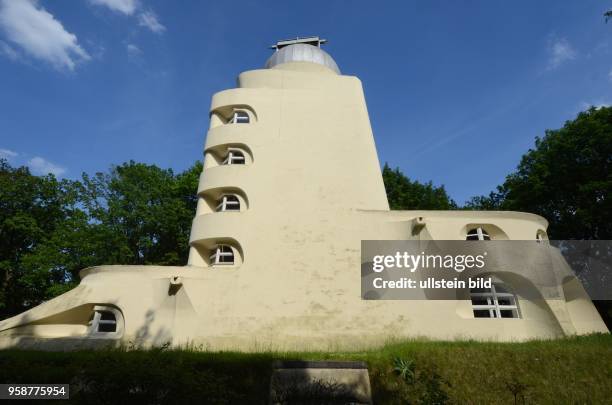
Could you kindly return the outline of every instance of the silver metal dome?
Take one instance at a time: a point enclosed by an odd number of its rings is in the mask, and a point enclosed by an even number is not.
[[[267,60],[265,67],[270,68],[284,63],[293,62],[307,62],[316,63],[328,67],[340,75],[340,71],[334,59],[326,52],[319,47],[302,43],[298,43],[282,47],[277,51]]]

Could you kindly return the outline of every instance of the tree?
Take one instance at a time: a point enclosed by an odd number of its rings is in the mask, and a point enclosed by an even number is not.
[[[487,196],[477,196],[473,197],[465,203],[463,208],[469,210],[502,210],[503,195],[498,192],[492,192]]]
[[[466,204],[471,209],[499,209],[532,212],[543,216],[550,222],[549,234],[552,239],[612,239],[612,171],[612,107],[592,108],[580,113],[575,120],[566,122],[562,129],[554,130],[547,130],[543,138],[536,138],[534,149],[530,149],[522,158],[515,172],[506,177],[504,184],[488,196],[476,197]]]
[[[575,120],[566,122],[562,128],[557,130],[548,130],[543,138],[536,138],[534,149],[530,149],[522,158],[515,172],[508,175],[504,183],[488,196],[475,197],[467,203],[466,207],[472,209],[495,209],[531,212],[541,215],[549,221],[549,238],[558,240],[579,239],[593,239],[608,240],[612,239],[612,137],[612,107],[596,108],[592,107],[588,110],[579,114]],[[612,301],[595,300],[594,303],[608,327],[612,327]]]
[[[457,207],[455,203],[447,194],[443,186],[436,187],[430,182],[423,184],[416,181],[412,181],[407,177],[397,168],[393,170],[386,163],[383,169],[383,179],[385,186],[389,203],[391,209],[402,210],[443,210],[456,209]]]
[[[6,160],[0,160],[0,238],[1,242],[0,247],[0,317],[20,311],[24,308],[38,303],[49,294],[49,289],[53,282],[66,279],[65,267],[58,263],[49,266],[41,265],[40,259],[45,246],[55,233],[69,222],[75,224],[82,213],[75,206],[74,182],[66,180],[59,181],[52,175],[38,177],[32,175],[26,167],[12,168]]]
[[[97,224],[97,229],[108,245],[104,264],[139,264],[182,265],[186,263],[189,248],[188,238],[197,202],[196,192],[199,173],[202,171],[201,163],[197,163],[185,172],[175,176],[171,169],[164,170],[153,165],[131,162],[112,168],[111,173],[97,173],[94,177],[83,174],[83,200],[91,219]]]
[[[131,162],[112,168],[110,173],[97,173],[93,178],[83,173],[83,181],[58,180],[52,175],[39,177],[32,175],[26,167],[13,168],[4,160],[0,160],[0,282],[0,319],[21,312],[68,290],[78,283],[78,272],[83,268],[105,264],[142,264],[181,265],[187,262],[189,233],[197,201],[196,190],[202,166],[199,162],[178,175],[154,166]]]

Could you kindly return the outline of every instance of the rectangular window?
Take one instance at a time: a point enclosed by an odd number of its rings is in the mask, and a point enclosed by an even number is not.
[[[97,307],[100,309],[95,309],[90,319],[89,325],[90,333],[94,334],[105,333],[112,333],[117,332],[117,316],[114,311],[107,308],[101,307]]]
[[[244,111],[235,111],[232,117],[231,122],[232,123],[237,123],[242,124],[251,122],[248,113]]]
[[[227,264],[234,264],[234,255],[233,251],[231,247],[226,245],[221,245],[216,248],[214,252],[210,257],[210,262],[212,265]]]
[[[239,150],[235,149],[229,149],[227,156],[223,162],[223,164],[227,165],[238,164],[245,164],[246,160],[243,152]]]
[[[233,195],[224,195],[219,203],[216,208],[217,212],[234,211],[240,211],[240,201],[237,196]]]

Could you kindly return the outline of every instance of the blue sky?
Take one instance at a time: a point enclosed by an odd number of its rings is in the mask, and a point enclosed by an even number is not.
[[[317,34],[330,40],[326,47],[344,74],[358,75],[363,82],[380,160],[398,167],[411,178],[445,185],[451,196],[460,203],[472,196],[488,193],[515,168],[521,156],[547,128],[557,128],[588,106],[612,105],[612,22],[605,24],[602,13],[612,7],[611,1],[421,1],[389,2],[328,0],[319,2],[241,1],[226,2],[131,0],[0,0],[0,154],[15,165],[28,164],[36,174],[50,171],[67,178],[78,178],[82,172],[94,173],[131,159],[181,171],[201,158],[211,94],[235,85],[235,77],[242,71],[262,67],[271,52],[267,47],[279,39]]]

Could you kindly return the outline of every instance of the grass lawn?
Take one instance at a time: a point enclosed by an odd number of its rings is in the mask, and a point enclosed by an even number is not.
[[[250,404],[267,403],[272,361],[279,359],[325,360],[362,360],[368,363],[374,402],[378,404],[409,403],[508,404],[534,403],[566,404],[581,403],[612,403],[612,335],[599,334],[551,341],[533,341],[522,343],[506,343],[409,341],[391,344],[380,349],[361,352],[310,353],[284,352],[243,353],[233,352],[201,352],[189,350],[113,350],[62,352],[21,351],[15,350],[0,351],[0,383],[71,383],[71,402],[92,404],[147,403],[246,403]]]

